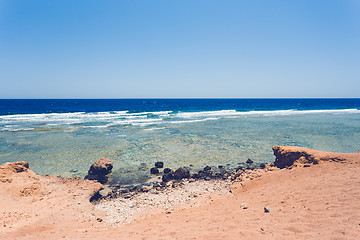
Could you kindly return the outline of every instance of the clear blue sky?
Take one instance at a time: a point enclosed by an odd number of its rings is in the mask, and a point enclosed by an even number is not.
[[[209,97],[360,97],[360,0],[238,0],[234,1],[226,0],[119,0],[115,1],[67,0],[0,0],[0,98],[76,98]]]

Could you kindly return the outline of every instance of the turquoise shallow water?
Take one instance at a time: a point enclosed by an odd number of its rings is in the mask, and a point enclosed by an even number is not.
[[[228,110],[200,111],[185,112],[177,111],[134,112],[126,111],[55,113],[0,115],[0,162],[24,160],[30,162],[31,169],[40,174],[60,175],[66,177],[77,176],[84,177],[91,164],[96,160],[102,157],[109,157],[114,162],[114,171],[136,178],[137,170],[142,163],[146,164],[148,169],[157,161],[163,161],[166,167],[175,168],[192,165],[194,170],[208,165],[213,166],[221,165],[234,167],[250,158],[258,163],[274,161],[274,157],[271,149],[273,145],[291,145],[311,148],[319,150],[341,152],[357,152],[360,148],[360,111],[356,109],[346,109],[334,110],[264,110],[250,111]],[[141,174],[148,175],[147,170]]]

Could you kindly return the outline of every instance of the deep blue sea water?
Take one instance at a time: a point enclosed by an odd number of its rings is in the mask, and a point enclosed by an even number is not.
[[[357,152],[360,148],[360,99],[103,99],[7,100],[0,100],[0,164],[9,161],[25,160],[30,162],[30,167],[39,174],[49,174],[69,177],[74,175],[84,177],[91,163],[102,157],[109,157],[114,163],[114,172],[136,179],[140,173],[139,166],[144,162],[149,168],[157,161],[163,161],[167,167],[175,168],[192,165],[194,170],[209,165],[213,166],[222,165],[233,167],[251,157],[256,163],[274,161],[271,146],[276,145],[294,145],[328,151],[347,152]]]

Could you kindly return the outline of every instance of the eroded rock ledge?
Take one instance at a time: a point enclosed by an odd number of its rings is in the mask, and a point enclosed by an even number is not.
[[[317,164],[321,161],[333,161],[340,162],[346,160],[346,156],[350,155],[355,153],[343,153],[345,154],[339,153],[319,151],[307,148],[302,147],[288,146],[274,146],[273,149],[276,159],[274,163],[278,168],[282,168],[299,165],[307,166],[310,164]]]

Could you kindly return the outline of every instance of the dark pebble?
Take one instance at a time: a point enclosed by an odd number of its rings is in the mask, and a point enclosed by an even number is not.
[[[261,163],[260,166],[260,168],[264,169],[266,166],[264,163]]]
[[[221,169],[224,167],[221,165],[219,165],[218,168]]]
[[[169,168],[165,168],[163,171],[164,174],[168,173],[173,172],[173,170]]]
[[[156,162],[155,165],[156,168],[163,168],[164,164],[163,162]]]
[[[170,173],[165,173],[162,177],[162,181],[165,182],[167,182],[173,179],[174,179],[173,173],[169,172]]]
[[[249,164],[253,163],[253,160],[249,159],[247,159],[246,163]]]
[[[190,176],[190,174],[189,170],[188,170],[184,168],[181,168],[177,169],[174,173],[174,179],[178,179],[189,178]]]
[[[206,171],[210,171],[211,169],[211,167],[210,166],[206,166],[204,169],[205,173]]]
[[[198,179],[199,178],[199,174],[197,173],[195,173],[191,175],[191,178]]]
[[[150,173],[153,174],[159,174],[159,172],[158,168],[154,167],[150,169]]]

